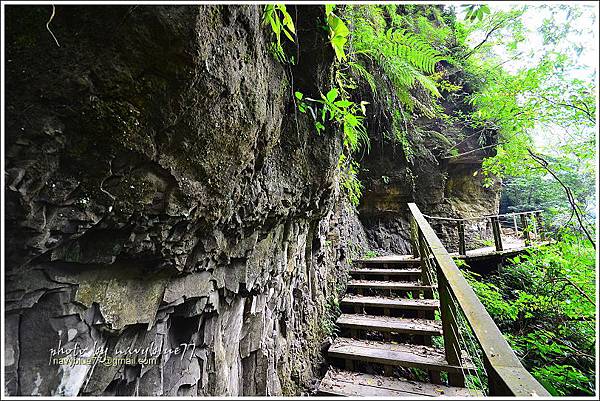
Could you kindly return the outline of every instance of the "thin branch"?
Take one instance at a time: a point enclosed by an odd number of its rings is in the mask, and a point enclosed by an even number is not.
[[[497,68],[505,64],[510,61],[512,61],[519,58],[523,53],[524,52],[519,52],[519,53],[512,57],[504,61],[497,64],[493,67],[491,68],[493,69]]]
[[[487,127],[485,127],[480,130],[475,132],[474,133],[467,136],[462,140],[456,143],[450,148],[447,150],[449,151],[455,148],[464,143],[468,140],[474,136],[482,133],[486,128]]]
[[[566,281],[574,288],[593,305],[596,306],[595,300],[594,300],[577,285],[570,279],[567,277],[561,277]]]
[[[494,32],[502,27],[505,21],[500,21],[493,27],[491,29],[486,35],[484,39],[477,45],[468,53],[464,56],[463,60],[467,59],[478,50],[481,46],[487,42],[490,37]]]
[[[596,122],[595,116],[594,116],[590,113],[589,109],[585,103],[583,103],[586,108],[587,109],[584,109],[580,107],[573,104],[567,103],[555,102],[540,94],[539,96],[543,99],[552,104],[559,106],[563,106],[568,108],[572,108],[583,112],[591,123],[595,124]]]
[[[469,154],[482,150],[483,150],[497,146],[504,144],[506,142],[500,142],[498,143],[497,143],[478,148],[465,152],[455,155],[445,157],[442,159],[451,159],[460,157]]]
[[[60,46],[60,45],[57,39],[51,30],[49,26],[55,15],[55,7],[56,6],[52,5],[52,13],[49,19],[46,24],[46,27],[48,31],[51,35],[56,43],[59,48]]]
[[[576,202],[571,189],[567,186],[549,166],[549,163],[543,158],[535,153],[529,148],[527,150],[533,160],[546,170],[561,186],[564,190],[567,196],[567,198],[578,220],[580,227],[584,232],[587,238],[591,243],[594,249],[596,249],[596,244],[592,236],[586,226],[583,220],[581,212]]]

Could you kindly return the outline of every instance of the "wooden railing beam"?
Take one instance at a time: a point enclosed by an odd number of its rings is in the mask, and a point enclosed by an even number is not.
[[[414,203],[407,204],[430,252],[431,257],[438,268],[438,284],[441,276],[446,281],[449,292],[457,302],[456,306],[463,314],[482,350],[484,361],[487,365],[488,377],[494,382],[490,388],[490,395],[537,396],[551,396],[548,392],[523,366],[473,290],[468,283],[423,215]],[[421,253],[421,258],[425,257]]]

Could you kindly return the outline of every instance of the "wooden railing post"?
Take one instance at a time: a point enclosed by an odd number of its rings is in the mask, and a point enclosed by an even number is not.
[[[423,285],[433,285],[431,278],[433,274],[437,274],[432,268],[431,263],[429,259],[430,254],[427,252],[426,243],[423,237],[421,232],[417,229],[418,240],[419,248],[419,252],[421,256],[421,267],[422,265],[421,281]],[[432,290],[423,290],[423,299],[433,299],[434,295]],[[434,319],[435,315],[434,311],[422,311],[423,318]]]
[[[461,351],[458,338],[456,334],[460,331],[455,317],[457,316],[456,306],[452,300],[449,288],[448,283],[443,274],[438,267],[438,287],[440,307],[440,312],[442,324],[444,344],[444,349],[447,362],[452,365],[458,366],[462,365]],[[461,373],[448,373],[448,384],[452,386],[464,387],[465,379]]]
[[[539,237],[539,239],[544,239],[545,237],[544,229],[543,224],[543,219],[542,215],[540,211],[538,211],[534,213],[535,222],[536,220],[537,224],[537,230]]]
[[[421,282],[425,285],[432,285],[430,278],[433,273],[428,259],[429,255],[426,248],[426,243],[420,230],[419,231],[417,227],[417,236],[418,240],[419,252],[421,260]],[[433,299],[433,291],[429,290],[425,290],[423,293],[425,299]]]
[[[411,216],[410,221],[410,239],[413,256],[416,260],[417,257],[418,259],[420,254],[419,249],[419,239],[418,228],[415,220],[413,216]]]
[[[514,392],[509,389],[493,367],[488,359],[484,357],[483,360],[484,368],[487,374],[488,384],[488,396],[514,396]]]
[[[465,233],[465,227],[464,220],[460,220],[458,221],[458,225],[459,251],[459,255],[464,256],[466,256],[466,252]]]
[[[533,239],[536,240],[538,239],[538,234],[537,221],[534,215],[534,213],[530,213],[531,220],[531,224],[533,229],[533,235],[534,233]]]
[[[528,224],[528,219],[526,214],[521,214],[520,217],[523,228],[523,236],[525,241],[525,245],[528,246],[531,244],[530,231]]]
[[[502,242],[501,233],[498,217],[496,216],[492,216],[491,221],[496,251],[503,251],[503,246]]]

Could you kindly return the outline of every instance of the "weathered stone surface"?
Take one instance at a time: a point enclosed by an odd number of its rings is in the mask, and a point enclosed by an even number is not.
[[[498,212],[500,191],[499,181],[485,189],[480,169],[484,157],[491,156],[494,150],[490,145],[497,140],[497,132],[486,132],[486,144],[479,143],[481,133],[437,119],[420,118],[409,132],[410,139],[406,145],[393,142],[381,135],[372,135],[372,150],[362,162],[363,171],[359,177],[365,186],[365,193],[359,207],[360,219],[368,236],[370,248],[382,254],[403,254],[410,253],[408,202],[415,202],[423,213],[433,216],[461,218],[494,214]],[[432,226],[450,251],[457,251],[458,233],[456,227],[432,221]],[[442,100],[442,105],[448,114],[457,109],[464,109],[469,107],[464,96],[469,93],[469,88],[464,88],[462,96],[452,96]],[[448,139],[457,144],[455,151],[465,156],[447,159]],[[481,227],[467,225],[464,230],[468,239],[481,232]],[[382,130],[390,129],[382,126]]]
[[[60,44],[58,48],[46,29],[50,6],[8,6],[6,16],[6,225],[7,351],[5,358],[7,385],[5,391],[13,395],[294,395],[303,393],[322,365],[321,345],[328,337],[321,324],[329,301],[342,289],[348,262],[367,243],[362,228],[339,194],[336,166],[341,148],[341,138],[332,132],[316,136],[310,117],[295,113],[289,72],[269,54],[260,6],[58,6],[51,26]],[[298,7],[296,24],[301,45],[298,65],[292,69],[296,89],[315,98],[326,85],[333,54],[315,23],[322,14],[322,7]],[[123,366],[49,364],[49,351],[57,346],[86,348],[85,357],[98,346],[109,356],[128,347],[159,349],[157,364],[130,363]],[[196,347],[183,357],[170,351],[190,342]]]

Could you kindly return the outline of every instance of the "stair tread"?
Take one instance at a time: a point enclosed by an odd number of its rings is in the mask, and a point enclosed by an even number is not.
[[[337,319],[336,324],[341,327],[347,327],[361,329],[368,329],[378,331],[382,331],[426,335],[442,335],[442,326],[441,321],[412,318],[403,318],[384,316],[379,316],[355,314],[343,314]]]
[[[342,396],[359,396],[366,397],[385,396],[396,397],[419,396],[440,396],[463,397],[473,396],[478,397],[483,395],[481,392],[460,387],[448,386],[408,380],[403,378],[395,378],[348,371],[332,368],[330,368],[321,382],[319,386],[319,393]]]
[[[410,344],[398,344],[375,341],[350,339],[346,338],[338,338],[330,347],[328,351],[329,356],[347,359],[358,360],[365,362],[378,363],[382,364],[417,368],[455,373],[474,372],[474,366],[467,359],[463,357],[463,366],[451,365],[446,361],[445,357],[444,350],[427,346]]]
[[[403,290],[431,290],[435,288],[435,286],[425,285],[419,282],[404,282],[388,281],[366,280],[361,280],[353,279],[348,281],[348,288],[361,288]]]
[[[420,258],[415,258],[411,255],[392,255],[388,256],[383,256],[371,258],[363,258],[354,260],[355,263],[362,264],[416,264],[420,263]]]
[[[397,275],[418,275],[422,273],[422,270],[419,268],[396,269],[390,268],[354,268],[349,271],[350,274],[380,275],[392,275],[390,276]]]
[[[367,306],[392,308],[426,310],[434,310],[439,308],[439,300],[429,299],[418,299],[398,298],[394,298],[378,296],[347,295],[341,301],[342,304],[351,305],[362,305]]]

